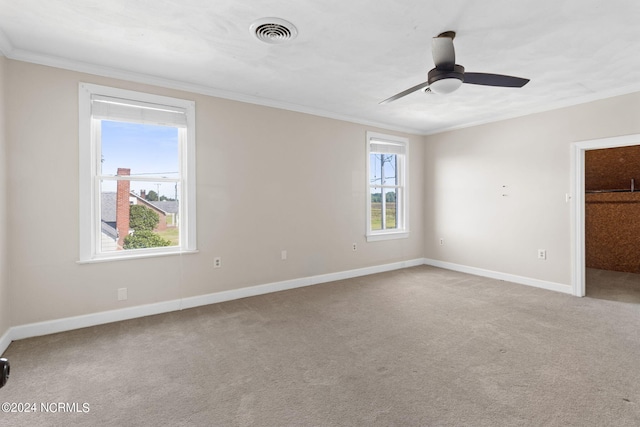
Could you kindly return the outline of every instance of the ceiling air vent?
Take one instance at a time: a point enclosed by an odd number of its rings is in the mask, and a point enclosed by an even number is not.
[[[289,22],[278,18],[264,18],[258,20],[251,24],[250,30],[260,41],[271,44],[280,44],[294,39],[297,35],[297,30],[295,26]]]

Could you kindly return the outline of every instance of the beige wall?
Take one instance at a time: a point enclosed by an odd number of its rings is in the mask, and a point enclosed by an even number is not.
[[[0,263],[9,262],[0,277],[0,336],[11,326],[177,299],[273,282],[424,257],[557,283],[570,284],[571,260],[570,206],[564,198],[570,191],[570,144],[575,141],[640,132],[640,122],[636,119],[640,104],[640,93],[426,137],[407,135],[411,143],[410,239],[367,243],[364,237],[365,163],[365,131],[385,131],[335,120],[3,59],[0,63],[0,90],[0,114],[4,103],[5,132],[0,132],[0,148],[6,147],[5,175],[0,175],[0,190],[8,196],[0,199],[0,222],[5,216],[9,225],[0,232],[0,242],[10,242],[10,252],[0,244]],[[77,91],[81,81],[195,100],[197,105],[198,254],[78,265],[78,122]],[[118,303],[116,289],[127,286],[130,299]],[[547,261],[536,259],[537,248],[548,250]],[[223,268],[212,269],[212,258],[222,256]],[[288,250],[288,260],[280,260],[280,250]],[[358,243],[358,252],[351,251],[351,243]]]
[[[428,136],[425,151],[425,194],[428,199],[425,208],[425,257],[433,259],[568,285],[571,281],[571,219],[570,204],[565,201],[565,194],[570,192],[570,144],[576,141],[640,133],[640,94],[632,94],[500,122]],[[546,249],[548,258],[544,261],[537,259],[537,249]],[[439,245],[439,238],[445,238],[445,245]]]
[[[409,135],[411,147],[411,193],[410,216],[411,235],[410,239],[367,243],[365,239],[365,133],[370,127],[314,116],[99,77],[9,60],[7,64],[7,131],[9,174],[9,239],[11,246],[13,325],[17,325],[187,297],[267,283],[365,267],[422,257],[424,252],[423,137]],[[195,100],[197,108],[197,201],[199,254],[78,265],[78,85],[81,81]],[[129,299],[118,303],[116,289],[127,286]],[[212,259],[221,255],[223,268],[212,269]],[[288,250],[288,260],[280,260],[281,250]],[[358,252],[351,251],[351,243],[358,243]]]
[[[7,175],[6,150],[5,93],[5,76],[7,60],[0,54],[0,338],[4,335],[11,325],[9,277],[8,271],[7,244]]]

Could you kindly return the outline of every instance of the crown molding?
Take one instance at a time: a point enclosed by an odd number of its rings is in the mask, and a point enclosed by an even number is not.
[[[586,95],[545,103],[541,103],[528,107],[518,108],[517,112],[511,112],[465,123],[428,129],[400,126],[390,123],[373,121],[298,104],[276,101],[271,99],[238,93],[204,85],[195,84],[177,80],[164,78],[148,74],[138,73],[45,54],[14,48],[6,34],[0,28],[0,54],[10,59],[100,76],[188,92],[230,100],[306,114],[408,134],[422,136],[427,136],[516,118],[538,113],[546,112],[628,94],[640,92],[640,83],[633,84],[618,88],[595,92]]]
[[[556,101],[537,104],[529,107],[519,108],[517,112],[493,116],[489,118],[469,122],[464,124],[449,126],[438,128],[428,131],[423,131],[422,135],[426,136],[438,134],[461,129],[492,123],[503,121],[534,114],[552,111],[615,97],[640,92],[640,83],[620,87]]]
[[[388,123],[372,121],[352,116],[340,114],[307,106],[268,99],[239,93],[203,85],[189,83],[177,80],[169,79],[147,74],[139,73],[77,61],[55,56],[42,54],[24,50],[12,48],[5,36],[8,46],[5,56],[10,59],[95,75],[178,90],[225,99],[296,112],[358,124],[415,135],[424,135],[424,130],[408,127],[399,126]],[[0,35],[0,50],[3,46],[1,33]]]

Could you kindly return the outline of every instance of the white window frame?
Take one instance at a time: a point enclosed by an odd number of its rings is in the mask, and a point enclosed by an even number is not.
[[[186,100],[80,82],[79,89],[79,236],[79,262],[84,263],[196,252],[196,205],[195,102]],[[182,110],[186,118],[186,128],[179,130],[179,138],[180,188],[181,200],[179,204],[180,230],[180,240],[178,246],[105,252],[101,252],[100,242],[101,238],[100,223],[100,181],[99,177],[101,160],[100,139],[100,120],[92,117],[92,97],[100,96],[125,100],[128,105],[154,104],[167,107],[171,110]]]
[[[409,140],[403,137],[367,131],[366,134],[366,238],[368,242],[373,241],[408,238],[409,236],[409,184],[408,180],[409,172]],[[371,165],[370,162],[370,155],[377,152],[372,150],[372,143],[383,144],[388,144],[391,146],[401,147],[405,154],[397,154],[398,163],[397,180],[397,184],[388,188],[401,188],[401,199],[398,203],[397,208],[396,219],[397,229],[376,230],[372,230],[371,225],[371,187],[377,187],[386,188],[385,186],[371,185],[370,180]]]

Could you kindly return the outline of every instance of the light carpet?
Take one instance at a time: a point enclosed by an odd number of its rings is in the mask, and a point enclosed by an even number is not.
[[[32,413],[0,413],[1,426],[77,425],[98,426],[563,426],[640,426],[640,305],[592,298],[579,298],[555,292],[425,266],[421,266],[159,315],[13,342],[5,353],[13,365],[9,382],[0,392],[0,402],[77,403],[80,412]],[[82,412],[82,403],[89,404],[89,412]]]

